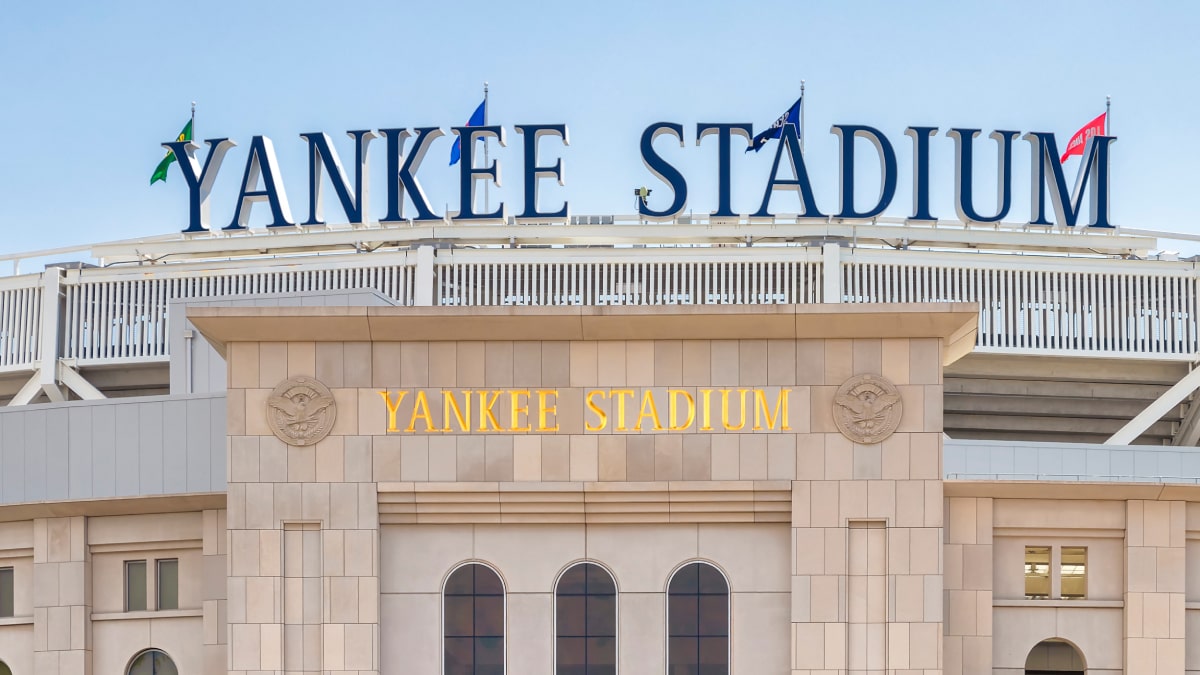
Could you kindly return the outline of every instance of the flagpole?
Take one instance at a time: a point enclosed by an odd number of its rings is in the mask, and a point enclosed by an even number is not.
[[[1111,103],[1111,96],[1106,96],[1106,103],[1105,126],[1105,135],[1110,136]]]
[[[195,119],[196,102],[192,100],[191,105],[191,122],[192,138],[195,139],[196,138],[195,123],[194,125]]]
[[[488,82],[484,81],[484,116],[483,125],[487,127],[488,121]],[[490,181],[485,181],[485,206],[484,213],[490,212],[489,186]],[[485,152],[485,168],[490,167],[488,143],[486,134],[484,137],[485,144],[484,148]]]
[[[804,97],[805,87],[805,80],[801,79],[801,86],[800,109],[800,139],[799,137],[801,151],[804,152],[804,119],[805,101]]]

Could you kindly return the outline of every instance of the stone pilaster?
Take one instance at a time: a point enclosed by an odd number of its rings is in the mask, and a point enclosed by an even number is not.
[[[1131,675],[1183,675],[1185,660],[1185,597],[1186,503],[1175,502],[1131,500],[1126,504],[1127,526],[1125,546],[1126,587],[1124,595],[1125,617],[1125,672]]]
[[[948,498],[946,502],[946,543],[944,547],[945,625],[944,649],[945,671],[947,675],[982,675],[992,672],[993,560],[993,500],[988,498]]]
[[[226,509],[203,511],[203,556],[202,603],[204,627],[203,675],[224,675],[227,671],[227,582],[226,578],[228,546],[226,534]]]
[[[91,675],[91,641],[90,618],[91,611],[90,564],[87,542],[85,516],[39,519],[34,520],[34,669],[40,675]]]

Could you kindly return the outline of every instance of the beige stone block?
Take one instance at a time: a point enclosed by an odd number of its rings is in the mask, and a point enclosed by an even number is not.
[[[457,480],[457,439],[451,435],[446,437],[430,437],[429,442],[429,480],[439,482],[452,482]]]
[[[825,381],[825,339],[801,339],[795,341],[796,365],[796,384],[815,386],[829,383]]]
[[[343,350],[343,381],[340,386],[349,388],[372,387],[372,357],[373,347],[371,342],[341,342]]]
[[[655,385],[655,343],[647,340],[633,340],[625,343],[625,379],[628,386],[651,387]],[[679,380],[665,384],[677,385]]]
[[[838,433],[831,433],[824,436],[824,478],[830,480],[849,480],[853,478],[854,455],[853,445],[851,441]]]
[[[941,368],[940,339],[934,338],[910,339],[910,358],[909,375],[911,384],[928,384],[937,385],[941,384]]]
[[[797,478],[805,480],[820,480],[825,479],[825,444],[826,434],[815,434],[796,435],[797,453],[796,467],[797,471]]]
[[[652,369],[653,385],[668,387],[676,387],[684,384],[684,356],[683,341],[677,340],[657,340],[652,343],[653,371]]]
[[[840,434],[834,421],[833,412],[833,401],[837,391],[837,387],[831,386],[814,386],[809,388],[810,396],[810,433]]]
[[[267,421],[267,402],[271,389],[243,389],[245,404],[245,412],[243,416],[246,434],[260,436],[273,435]]]
[[[889,574],[908,574],[910,570],[910,532],[905,528],[899,528],[893,527],[888,529],[888,568]]]
[[[406,436],[401,438],[400,449],[401,453],[401,463],[400,480],[410,482],[421,482],[428,481],[429,447],[429,438],[424,436]]]
[[[275,527],[275,521],[273,513],[273,492],[269,485],[248,485],[246,496],[246,527],[253,529],[270,529]]]
[[[910,434],[893,434],[881,442],[882,475],[883,479],[905,480],[911,477],[910,470]]]
[[[811,481],[811,526],[832,528],[843,526],[840,520],[839,487],[838,481]]]
[[[792,481],[792,508],[791,523],[793,527],[809,527],[811,520],[811,483],[808,481]]]
[[[895,524],[900,527],[922,527],[925,523],[924,505],[925,501],[924,497],[925,489],[924,481],[906,481],[895,482],[896,514]]]
[[[323,482],[341,482],[346,479],[344,473],[345,465],[345,453],[344,436],[329,436],[315,445],[316,461],[316,480]]]
[[[538,436],[514,436],[513,441],[513,481],[540,481],[542,470],[542,439]]]
[[[849,571],[848,548],[848,540],[849,530],[844,527],[828,527],[824,529],[825,543],[825,573],[846,575]]]
[[[1166,547],[1170,545],[1171,502],[1145,501],[1143,508],[1143,528],[1144,546]]]
[[[228,380],[230,389],[259,388],[259,343],[253,342],[236,342],[229,345],[228,356]]]
[[[793,533],[795,548],[793,573],[804,575],[821,575],[825,573],[825,530],[821,528],[794,528]]]
[[[626,438],[622,436],[605,435],[598,437],[598,480],[605,481],[625,481],[627,476],[626,469],[627,452]]]
[[[711,383],[715,386],[737,386],[740,381],[739,367],[740,368],[739,342],[735,340],[715,340],[710,342],[710,363]]]
[[[946,594],[948,610],[946,629],[948,635],[976,635],[976,630],[978,610],[976,604],[976,593],[971,591],[947,590]]]
[[[825,668],[824,650],[825,646],[825,626],[821,623],[793,623],[793,665],[795,669],[803,669],[816,670]]]
[[[897,386],[903,406],[903,414],[897,428],[897,433],[916,432],[925,432],[930,430],[925,428],[926,421],[924,408],[925,400],[925,387],[920,385],[901,385]]]
[[[763,435],[740,434],[733,436],[738,439],[739,451],[739,479],[744,480],[768,480],[768,468],[767,437]]]
[[[459,435],[457,439],[457,454],[456,463],[459,481],[486,481],[486,474],[487,456],[485,446],[485,438],[481,436],[473,436]]]
[[[456,376],[458,386],[462,388],[485,387],[485,343],[477,341],[463,341],[456,343]]]
[[[991,545],[968,545],[963,547],[962,588],[983,591],[991,589],[993,580],[993,551]]]
[[[258,388],[272,389],[288,377],[287,372],[287,342],[260,342],[259,347],[259,377]]]
[[[1177,673],[1184,672],[1186,651],[1186,642],[1182,640],[1171,640],[1158,640],[1155,645],[1155,665],[1158,673]]]
[[[401,342],[400,356],[401,368],[400,386],[408,388],[422,388],[430,386],[429,381],[429,364],[430,358],[428,342],[419,341],[407,342]]]
[[[924,395],[923,403],[924,419],[924,429],[928,432],[941,432],[943,428],[943,389],[941,385],[928,385],[923,387]]]
[[[771,480],[794,480],[797,476],[796,462],[797,458],[797,452],[796,435],[790,434],[772,434],[766,436],[767,452],[767,477]]]
[[[570,343],[565,341],[543,341],[541,345],[541,386],[548,387],[566,387],[571,386],[571,371],[570,367],[571,355]]]
[[[939,527],[910,528],[910,573],[915,574],[940,574],[941,543]]]
[[[925,493],[925,519],[924,526],[939,528],[943,527],[943,509],[939,506],[944,506],[943,485],[942,481],[938,480],[929,480],[924,481]]]
[[[839,482],[839,501],[840,507],[839,520],[843,522],[847,519],[859,519],[867,516],[867,481],[860,481],[848,480]]]
[[[574,481],[598,481],[599,471],[598,441],[596,436],[569,436],[570,455],[569,480]]]
[[[570,343],[570,387],[590,387],[595,386],[599,383],[598,376],[598,342],[575,341]],[[606,363],[606,369],[610,366]]]
[[[1149,547],[1129,547],[1126,552],[1126,569],[1127,587],[1129,592],[1152,593],[1157,592],[1157,549]]]
[[[276,600],[274,589],[275,579],[267,577],[248,577],[246,581],[246,620],[250,623],[270,623],[276,620],[275,604]]]
[[[976,518],[976,498],[951,498],[945,501],[948,505],[949,521],[946,536],[948,543],[967,544],[975,544],[977,535]]]
[[[330,388],[339,388],[344,387],[344,348],[342,342],[320,342],[314,344],[314,377]],[[289,361],[291,356],[289,351]]]
[[[245,389],[231,389],[226,392],[226,433],[230,436],[246,435],[246,414]]]
[[[542,481],[570,481],[570,436],[544,436],[542,440]],[[630,475],[630,480],[641,480],[634,478]]]
[[[1126,545],[1130,547],[1139,547],[1144,545],[1144,500],[1126,500]]]
[[[230,439],[230,480],[237,482],[259,482],[259,437],[234,436]]]
[[[711,473],[711,480],[738,480],[740,476],[740,435],[734,434],[716,434],[711,436],[711,454],[712,458]]]
[[[330,498],[330,514],[329,527],[339,529],[353,529],[359,527],[358,514],[358,485],[351,483],[334,483],[329,486]]]
[[[687,386],[708,386],[713,384],[711,342],[704,340],[686,340],[682,342],[683,372],[682,385]]]
[[[976,603],[978,613],[976,621],[976,631],[978,635],[985,636],[991,636],[993,632],[993,599],[991,591],[980,591],[976,593],[977,600]],[[927,576],[927,590],[928,592],[930,578]],[[928,617],[927,620],[934,620]]]
[[[891,338],[881,340],[881,374],[895,385],[910,384],[910,339]]]
[[[881,340],[877,339],[852,339],[853,369],[854,374],[882,374],[882,351]]]
[[[864,445],[853,443],[851,453],[853,463],[852,468],[852,478],[861,480],[880,479],[883,471],[882,448],[881,444]]]
[[[349,530],[345,532],[346,554],[345,571],[347,576],[374,576],[376,572],[375,530]]]
[[[322,565],[321,572],[326,578],[333,577],[340,577],[345,574],[345,530],[322,530]],[[290,577],[286,581],[293,581]]]
[[[828,385],[839,386],[855,374],[854,367],[854,356],[853,341],[846,339],[826,339],[825,343],[824,358],[824,383]]]
[[[1170,595],[1163,593],[1148,593],[1143,596],[1143,636],[1151,638],[1170,638]]]
[[[325,670],[345,670],[345,626],[340,624],[323,624],[322,629],[322,650],[323,654],[322,665]]]
[[[372,387],[379,389],[393,389],[402,388],[402,371],[401,342],[373,342],[372,347],[372,357],[371,361],[372,375]]]
[[[329,519],[330,507],[329,484],[322,484],[310,483],[302,485],[302,517],[306,520],[319,520],[326,523]]]
[[[847,653],[847,624],[841,623],[824,623],[825,635],[824,653],[825,659],[825,668],[842,670],[847,667],[846,657]]]
[[[750,386],[763,386],[761,384],[790,386],[796,384],[796,349],[795,340],[773,339],[766,341],[766,379],[761,383],[756,383]]]
[[[356,407],[358,427],[352,435],[359,434],[365,436],[386,435],[389,431],[389,415],[381,391],[388,391],[393,402],[399,394],[395,388],[386,390],[380,389],[357,389],[357,398]],[[398,411],[395,422],[397,431],[404,429],[407,421],[404,417],[404,413]],[[338,420],[342,419],[344,411],[339,411]],[[339,423],[335,420],[335,426]]]
[[[942,443],[941,433],[917,433],[909,435],[910,443],[910,478],[917,479],[939,480],[943,479],[941,464]]]
[[[298,483],[277,483],[270,486],[274,488],[268,492],[273,496],[274,516],[275,520],[270,527],[277,527],[275,523],[281,521],[286,522],[302,519],[302,485]],[[265,491],[266,486],[257,486],[253,490]]]
[[[230,656],[233,669],[238,670],[257,670],[261,669],[260,651],[261,637],[260,624],[230,624]]]
[[[846,620],[847,616],[846,607],[846,600],[842,596],[841,590],[845,588],[845,579],[837,576],[826,575],[822,576],[813,575],[810,591],[811,602],[808,609],[811,622],[837,622]]]
[[[315,349],[315,343],[309,342],[288,342],[287,347],[287,378],[303,376],[315,377],[316,368]]]
[[[428,386],[443,389],[455,388],[457,384],[457,343],[453,342],[427,342],[428,360],[427,366],[428,372]]]
[[[542,386],[541,366],[542,368],[541,342],[533,341],[519,341],[513,343],[513,380],[514,386],[536,388]]]
[[[739,385],[750,387],[761,387],[768,383],[768,357],[766,340],[740,340],[738,351],[739,377]]]
[[[712,440],[710,436],[698,434],[688,434],[682,438],[682,479],[686,481],[691,480],[710,480],[712,467],[712,450],[711,446]]]
[[[315,481],[316,461],[316,454],[314,446],[297,447],[288,445],[287,460],[287,474],[289,482],[310,482]]]
[[[892,481],[877,480],[867,482],[867,516],[871,518],[885,519],[890,523],[894,523],[896,519],[896,483]]]
[[[514,386],[514,343],[510,341],[486,341],[484,345],[485,360],[484,364],[485,374],[485,386],[494,388]]]
[[[595,384],[604,387],[622,387],[627,384],[626,341],[601,341],[596,344],[598,368]]]
[[[484,480],[509,482],[513,480],[514,469],[513,450],[513,436],[488,435],[485,440],[485,459],[486,463],[484,476]]]

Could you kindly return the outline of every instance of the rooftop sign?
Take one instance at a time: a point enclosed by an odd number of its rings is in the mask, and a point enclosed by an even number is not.
[[[423,191],[417,172],[432,143],[446,133],[439,127],[397,128],[347,131],[355,145],[353,182],[348,177],[327,133],[299,134],[309,149],[309,210],[303,225],[324,225],[322,190],[326,176],[349,223],[372,222],[368,209],[368,151],[373,140],[382,138],[386,149],[386,211],[381,223],[441,221],[447,215],[463,222],[496,222],[510,215],[507,203],[487,212],[476,212],[476,188],[481,180],[500,186],[500,160],[476,167],[477,143],[491,138],[506,146],[505,126],[463,126],[450,129],[461,140],[460,203],[456,214],[438,214]],[[1088,137],[1075,183],[1068,185],[1053,133],[997,130],[988,135],[997,143],[999,163],[995,213],[979,213],[974,195],[974,140],[982,131],[978,129],[952,128],[945,133],[955,143],[954,201],[957,218],[966,223],[1000,223],[1012,210],[1013,143],[1019,138],[1029,143],[1032,151],[1030,225],[1109,228],[1109,164],[1111,136],[1095,135]],[[895,197],[899,169],[893,144],[879,129],[863,125],[833,125],[830,131],[840,139],[838,209],[823,212],[812,190],[807,160],[794,125],[784,124],[781,130],[761,202],[751,217],[772,218],[771,198],[781,191],[798,193],[802,219],[868,220],[883,214]],[[247,229],[253,204],[263,202],[272,213],[268,228],[295,227],[271,139],[255,135],[250,143],[232,221],[220,229],[231,231]],[[539,158],[539,139],[556,139],[568,145],[566,124],[525,124],[512,127],[523,139],[524,204],[516,218],[530,222],[568,219],[569,204],[550,210],[538,209],[539,186],[548,178],[564,184],[562,158],[550,164]],[[227,153],[237,144],[226,137],[206,140],[209,149],[202,166],[195,155],[201,146],[189,140],[162,144],[177,157],[190,194],[189,224],[184,233],[210,231],[209,201],[213,184]],[[668,220],[686,211],[689,186],[685,176],[659,154],[655,140],[667,135],[685,146],[685,127],[670,121],[649,125],[640,136],[642,161],[672,195],[670,206],[658,211],[639,199],[639,216],[653,220]],[[695,144],[715,135],[718,146],[718,207],[712,218],[735,218],[741,215],[732,209],[732,154],[737,136],[750,144],[754,129],[749,123],[700,123],[695,126]],[[915,125],[904,130],[913,145],[913,221],[936,221],[930,206],[930,143],[939,128]],[[855,190],[855,164],[860,161],[873,162],[880,173],[879,192],[862,202]],[[862,137],[874,147],[870,156],[858,156],[854,140]],[[1084,191],[1090,192],[1089,216],[1085,223],[1082,217]],[[405,195],[416,212],[405,214]]]

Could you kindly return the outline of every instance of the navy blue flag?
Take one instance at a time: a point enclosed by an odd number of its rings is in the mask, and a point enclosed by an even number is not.
[[[470,117],[465,126],[470,127],[485,126],[486,106],[486,97]],[[461,152],[461,136],[456,138],[451,152],[449,165],[453,166],[460,160]]]
[[[784,124],[790,124],[795,127],[798,137],[800,132],[799,123],[802,97],[797,99],[791,108],[782,115],[767,129],[754,137],[746,151],[754,150],[756,152],[760,150],[766,143],[769,139],[778,139],[781,135]]]

